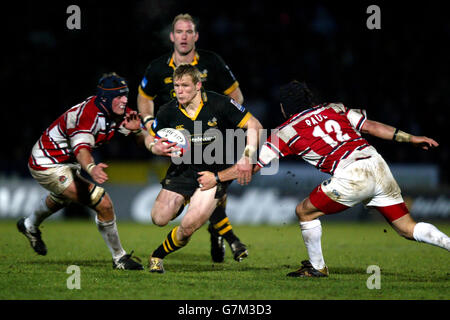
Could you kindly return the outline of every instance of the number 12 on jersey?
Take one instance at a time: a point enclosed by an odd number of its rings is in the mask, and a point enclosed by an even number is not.
[[[344,134],[343,136],[342,132],[341,127],[337,121],[333,120],[327,120],[324,124],[325,129],[326,133],[324,132],[320,126],[321,125],[316,125],[313,130],[313,136],[316,137],[323,139],[323,141],[332,147],[336,147],[340,141],[341,142],[346,141],[350,139],[350,137],[348,134]],[[333,139],[329,134],[331,133],[334,132],[336,136],[336,140]]]

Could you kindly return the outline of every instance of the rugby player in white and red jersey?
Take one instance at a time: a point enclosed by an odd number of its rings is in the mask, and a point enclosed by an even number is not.
[[[367,119],[365,110],[350,109],[339,103],[322,104],[316,105],[313,101],[313,95],[306,85],[297,81],[292,81],[280,89],[281,111],[287,121],[277,128],[262,146],[254,173],[272,161],[290,155],[299,155],[307,162],[323,172],[329,173],[332,177],[319,185],[296,208],[296,214],[299,220],[302,234],[309,257],[298,270],[286,274],[293,277],[321,277],[328,276],[328,270],[323,257],[321,245],[322,226],[319,217],[323,215],[337,213],[361,203],[378,210],[398,233],[405,238],[438,246],[450,250],[450,238],[431,224],[422,222],[416,223],[410,215],[401,195],[400,189],[384,159],[360,134],[364,133],[384,139],[411,143],[426,150],[439,146],[437,142],[427,137],[411,135],[388,125]],[[215,180],[224,181],[237,178],[240,184],[248,184],[252,175],[239,175],[233,167],[218,173],[216,177],[210,173],[204,173],[199,180],[205,190],[215,185]]]
[[[74,201],[90,207],[96,211],[96,224],[113,257],[113,269],[143,270],[142,265],[132,259],[132,251],[129,255],[122,247],[118,233],[113,205],[109,196],[102,187],[87,180],[80,175],[80,169],[85,170],[98,185],[108,181],[108,176],[104,170],[108,166],[103,163],[96,164],[92,155],[92,150],[106,143],[114,136],[115,132],[135,136],[138,142],[143,142],[147,145],[154,140],[145,130],[141,130],[140,124],[141,120],[137,112],[127,107],[129,89],[126,80],[115,73],[109,73],[102,76],[98,83],[96,95],[71,108],[63,114],[46,129],[32,149],[28,164],[30,172],[34,179],[49,192],[40,202],[35,210],[26,218],[20,219],[17,224],[18,230],[26,236],[35,252],[41,255],[47,255],[47,248],[41,237],[39,226],[47,217]],[[174,145],[170,144],[166,148]]]

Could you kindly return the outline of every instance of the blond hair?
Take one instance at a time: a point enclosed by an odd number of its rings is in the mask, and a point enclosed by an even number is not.
[[[185,75],[189,75],[191,78],[194,84],[196,84],[201,81],[201,74],[199,70],[194,66],[190,64],[180,64],[175,70],[173,74],[173,78],[174,80],[182,78]]]
[[[196,24],[193,17],[189,14],[185,13],[187,14],[180,14],[175,17],[172,23],[172,31],[174,31],[175,25],[179,20],[183,20],[191,22],[194,26],[194,30],[196,33]]]

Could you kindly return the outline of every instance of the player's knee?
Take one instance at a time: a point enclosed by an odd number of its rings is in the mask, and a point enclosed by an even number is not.
[[[297,216],[300,221],[308,221],[307,215],[307,211],[305,205],[305,201],[303,201],[297,205],[295,211],[295,212]]]
[[[167,218],[156,210],[152,210],[151,215],[152,223],[158,226],[165,226],[169,223],[170,219]]]
[[[102,218],[103,221],[114,219],[114,211],[113,204],[108,195],[102,199],[101,200],[94,209],[97,213],[98,216]]]

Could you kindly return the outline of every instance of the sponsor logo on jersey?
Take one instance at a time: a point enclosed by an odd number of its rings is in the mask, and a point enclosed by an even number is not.
[[[245,112],[246,108],[241,105],[233,99],[230,99],[230,101],[239,111],[244,112]]]
[[[211,118],[213,119],[208,120],[208,123],[207,121],[208,126],[212,127],[217,126],[217,121],[216,117]]]
[[[167,77],[164,79],[164,83],[167,84],[172,83],[173,82],[173,78],[171,77]]]
[[[184,129],[184,125],[182,123],[181,125],[177,125],[175,128],[178,130],[183,130]]]
[[[148,80],[144,77],[141,82],[141,87],[144,88],[145,88],[148,82]]]

